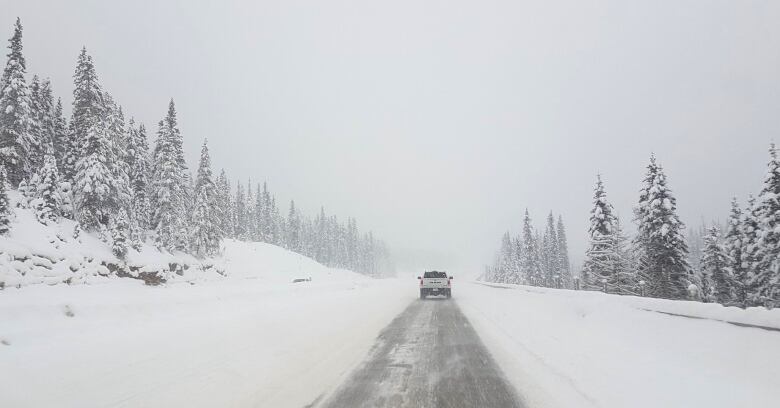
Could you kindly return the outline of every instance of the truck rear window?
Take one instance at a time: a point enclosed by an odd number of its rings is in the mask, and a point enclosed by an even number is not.
[[[431,271],[429,272],[425,272],[424,274],[424,278],[447,278],[446,272]]]

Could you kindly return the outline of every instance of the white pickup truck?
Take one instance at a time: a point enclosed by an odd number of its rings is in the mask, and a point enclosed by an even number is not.
[[[443,295],[450,299],[451,296],[451,282],[453,278],[452,275],[448,277],[446,272],[440,271],[425,271],[422,277],[418,277],[420,288],[420,298],[423,299],[430,295]]]

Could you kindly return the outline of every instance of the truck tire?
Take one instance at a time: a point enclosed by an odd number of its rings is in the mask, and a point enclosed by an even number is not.
[[[426,293],[424,289],[420,289],[420,299],[426,299],[427,294]]]
[[[449,298],[447,299],[451,298],[451,289],[447,289],[446,294],[446,298]]]

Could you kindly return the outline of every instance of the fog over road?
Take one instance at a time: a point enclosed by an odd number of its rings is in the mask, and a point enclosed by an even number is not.
[[[413,302],[381,332],[374,347],[367,358],[327,400],[319,406],[327,407],[522,407],[523,405],[468,321],[458,307],[454,299],[448,300],[434,298]]]

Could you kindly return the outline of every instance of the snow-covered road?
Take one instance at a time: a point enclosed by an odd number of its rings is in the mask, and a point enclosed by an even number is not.
[[[369,357],[322,406],[329,408],[356,407],[522,407],[515,393],[467,320],[460,311],[455,301],[442,298],[413,301],[389,326],[382,331]]]

